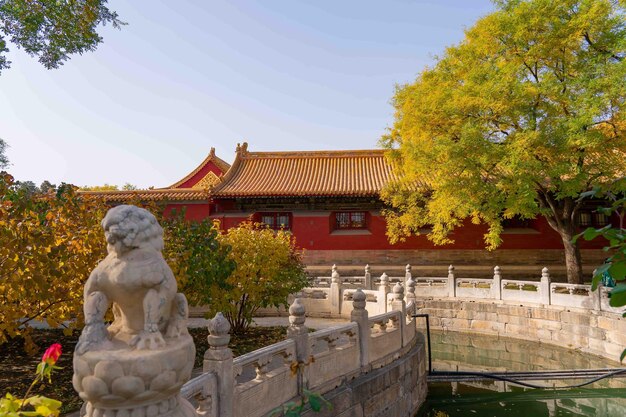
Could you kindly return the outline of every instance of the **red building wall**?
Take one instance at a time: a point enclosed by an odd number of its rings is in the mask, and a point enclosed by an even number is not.
[[[482,225],[475,225],[467,220],[463,227],[457,228],[451,236],[455,243],[441,246],[436,246],[426,238],[426,233],[408,238],[405,242],[394,244],[389,243],[386,234],[386,223],[382,216],[370,213],[367,230],[342,231],[332,230],[332,221],[331,211],[326,215],[310,215],[293,213],[291,229],[299,246],[308,250],[389,250],[420,249],[457,250],[461,249],[482,250],[485,246],[483,238],[488,229]],[[514,249],[563,249],[561,236],[550,227],[544,218],[537,218],[531,222],[531,229],[513,229],[507,230],[501,235],[503,242],[499,249],[507,250]],[[237,226],[241,222],[247,220],[249,215],[220,214],[216,213],[211,217],[220,220],[222,230]],[[604,246],[604,242],[598,239],[593,241],[580,240],[580,248],[585,249],[599,249]]]

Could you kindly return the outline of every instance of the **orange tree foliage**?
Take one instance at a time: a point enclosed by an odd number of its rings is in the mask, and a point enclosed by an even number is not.
[[[15,188],[13,179],[9,174],[3,173],[0,179],[0,343],[19,334],[25,335],[28,343],[30,326],[34,320],[45,321],[53,328],[65,325],[70,329],[82,323],[82,302],[83,284],[90,272],[106,254],[106,246],[99,223],[106,211],[105,205],[95,199],[77,199],[73,186],[61,185],[54,196],[29,195]]]
[[[213,285],[211,293],[211,313],[221,311],[228,320],[234,333],[244,332],[251,322],[254,314],[259,308],[286,305],[288,295],[297,292],[307,285],[306,273],[302,260],[302,251],[297,248],[295,240],[289,232],[281,230],[275,231],[257,223],[245,222],[238,227],[232,228],[226,233],[219,236],[219,242],[232,248],[228,256],[236,265],[235,269],[221,286]]]
[[[27,349],[32,347],[29,335],[34,321],[46,322],[51,328],[64,327],[69,331],[83,326],[83,287],[86,280],[99,261],[106,256],[106,243],[100,223],[109,207],[100,199],[86,195],[76,195],[76,186],[61,185],[55,194],[33,194],[17,186],[10,174],[2,173],[0,177],[0,343],[20,334],[25,337]],[[147,205],[148,209],[155,213],[164,230],[164,257],[172,269],[182,292],[187,296],[191,304],[209,304],[210,288],[223,286],[235,266],[228,256],[229,247],[220,245],[217,239],[218,232],[208,220],[200,222],[185,221],[183,213],[166,218],[161,215],[163,209],[155,205]]]

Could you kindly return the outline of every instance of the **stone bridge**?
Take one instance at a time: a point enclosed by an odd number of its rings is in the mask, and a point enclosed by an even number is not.
[[[430,314],[431,327],[437,330],[479,333],[532,340],[587,352],[617,361],[626,344],[626,322],[622,316],[623,308],[614,308],[609,305],[608,293],[610,288],[600,287],[593,292],[591,286],[552,282],[547,267],[537,274],[537,280],[515,280],[503,278],[503,271],[497,265],[493,270],[493,276],[488,278],[466,278],[457,276],[454,267],[450,266],[445,276],[412,277],[411,266],[407,264],[404,276],[389,277],[384,272],[380,278],[373,278],[367,265],[362,276],[341,277],[334,265],[330,277],[317,277],[311,280],[314,287],[305,289],[300,295],[311,314],[347,316],[342,303],[349,300],[355,288],[363,288],[367,298],[367,309],[375,314],[385,312],[391,298],[391,284],[400,283],[407,288],[408,300],[415,301],[416,308],[422,313]]]
[[[368,416],[410,417],[416,413],[426,397],[426,360],[423,334],[416,330],[415,311],[415,298],[408,294],[405,299],[404,286],[396,283],[383,312],[370,318],[366,306],[367,293],[360,289],[354,289],[344,294],[348,299],[341,303],[343,316],[332,311],[321,315],[323,300],[313,298],[296,298],[289,309],[289,325],[286,340],[233,359],[232,352],[227,348],[230,337],[228,323],[219,313],[209,324],[209,349],[205,354],[203,373],[183,386],[181,394],[196,406],[198,415],[209,417],[262,417],[289,401],[299,401],[304,389],[321,394],[332,404],[332,409],[317,414],[307,410],[304,415],[353,417]],[[306,314],[350,319],[345,324],[309,333],[306,325]]]
[[[626,325],[620,310],[609,306],[606,287],[592,291],[590,285],[576,285],[551,282],[549,271],[545,267],[536,281],[502,279],[501,269],[495,266],[492,278],[465,278],[456,276],[454,267],[450,266],[445,277],[413,277],[408,264],[404,276],[386,276],[372,278],[367,266],[362,276],[341,277],[336,266],[331,268],[331,276],[313,278],[310,286],[293,297],[288,340],[234,359],[221,359],[225,348],[214,344],[206,355],[204,374],[186,384],[184,392],[187,397],[196,399],[200,412],[210,416],[263,416],[281,404],[297,397],[304,387],[325,395],[335,406],[326,416],[412,416],[423,400],[426,392],[426,376],[423,340],[419,330],[423,324],[410,317],[414,312],[427,313],[433,329],[485,334],[537,341],[592,353],[616,362],[626,343]],[[312,333],[305,331],[305,317],[345,318],[350,323]],[[259,315],[288,315],[286,310],[265,309]],[[291,376],[294,360],[299,364],[297,376]],[[229,387],[225,394],[220,389],[220,379]],[[224,379],[224,372],[233,377]]]

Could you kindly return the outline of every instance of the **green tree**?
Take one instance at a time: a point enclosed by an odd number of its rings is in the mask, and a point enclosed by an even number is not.
[[[167,218],[161,218],[159,221],[164,230],[164,241],[165,245],[163,255],[177,277],[178,291],[183,292],[191,305],[198,306],[209,305],[211,301],[211,291],[214,286],[225,290],[231,287],[227,284],[227,279],[236,267],[235,262],[229,257],[230,247],[219,242],[218,237],[219,231],[214,226],[210,219],[199,221],[193,221],[185,220],[185,210],[171,213]]]
[[[71,54],[82,54],[88,51],[93,51],[102,42],[102,38],[95,30],[101,25],[112,24],[116,29],[125,24],[119,20],[116,12],[109,10],[106,6],[107,0],[0,0],[0,72],[10,67],[11,62],[6,59],[7,40],[37,59],[48,69],[57,68],[70,58]]]
[[[609,204],[596,210],[608,216],[614,214],[619,218],[619,226],[608,225],[600,229],[588,228],[582,233],[576,236],[574,240],[578,240],[581,236],[586,240],[591,240],[601,236],[609,243],[605,248],[609,255],[603,264],[594,271],[592,289],[596,290],[606,273],[616,282],[616,286],[609,291],[610,306],[617,307],[626,306],[626,231],[624,221],[624,216],[626,212],[626,176],[605,187],[597,187],[583,194],[580,198],[593,197],[601,197]],[[620,362],[626,357],[626,349],[621,353]],[[626,312],[622,315],[626,317]]]
[[[237,266],[223,285],[213,285],[211,293],[211,313],[221,311],[228,320],[234,333],[241,333],[249,326],[256,311],[263,307],[286,305],[288,295],[298,291],[308,284],[304,266],[302,262],[302,253],[297,247],[294,237],[287,231],[275,231],[257,223],[245,222],[239,226],[229,229],[227,233],[220,235],[219,240],[222,245],[228,245],[231,249],[229,257]]]
[[[135,185],[130,183],[126,183],[122,186],[122,190],[128,191],[137,190],[138,190],[138,187]]]
[[[8,146],[6,142],[1,138],[0,139],[0,169],[6,169],[9,165],[9,161],[6,155],[6,149]]]
[[[117,185],[113,185],[106,183],[105,184],[98,186],[86,186],[80,187],[81,192],[82,191],[119,191],[119,187]]]
[[[487,249],[495,249],[501,242],[502,220],[518,216],[529,219],[542,214],[563,239],[568,282],[579,283],[583,280],[579,247],[571,241],[578,227],[579,194],[601,184],[609,183],[626,172],[625,102],[626,96],[626,29],[623,2],[604,0],[496,0],[496,11],[480,20],[466,32],[463,42],[446,50],[433,67],[423,71],[414,83],[398,87],[393,102],[396,112],[393,127],[381,140],[397,170],[399,178],[382,191],[387,204],[388,235],[395,242],[429,224],[433,228],[428,237],[436,244],[451,243],[449,233],[467,219],[489,226],[484,238]]]

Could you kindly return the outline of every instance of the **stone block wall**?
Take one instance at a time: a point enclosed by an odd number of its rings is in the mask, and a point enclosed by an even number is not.
[[[577,309],[555,306],[526,306],[498,301],[484,301],[444,299],[417,300],[418,312],[430,314],[430,327],[436,330],[478,333],[538,341],[571,349],[576,349],[597,355],[618,362],[620,354],[626,347],[626,320],[619,314],[602,311]]]
[[[427,393],[426,374],[427,365],[423,337],[419,337],[413,345],[407,347],[408,351],[398,359],[381,368],[375,369],[350,381],[345,381],[341,386],[323,395],[333,406],[332,410],[325,410],[321,413],[317,413],[307,410],[303,415],[309,417],[372,417],[376,416],[395,417],[409,417],[414,415],[424,401]]]

